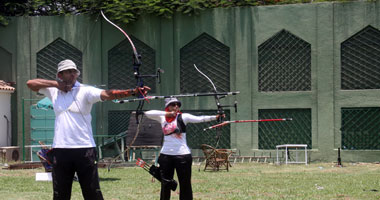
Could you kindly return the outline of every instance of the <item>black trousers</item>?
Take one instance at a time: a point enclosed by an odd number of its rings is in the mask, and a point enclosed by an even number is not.
[[[73,178],[76,171],[77,174],[82,191],[82,194],[85,200],[104,200],[100,189],[98,172],[97,161],[97,156],[95,148],[66,149],[54,148],[50,157],[53,163],[53,169],[52,173],[53,181],[53,188],[54,192],[53,197],[54,200],[70,200],[72,188]]]
[[[173,179],[175,169],[177,174],[179,183],[180,193],[179,200],[189,200],[193,199],[193,196],[191,182],[191,176],[192,158],[191,154],[183,155],[170,155],[160,154],[158,161],[160,168],[161,176],[166,179]],[[161,183],[161,189],[160,200],[169,200],[170,198],[171,192],[170,188],[165,187],[165,184]]]

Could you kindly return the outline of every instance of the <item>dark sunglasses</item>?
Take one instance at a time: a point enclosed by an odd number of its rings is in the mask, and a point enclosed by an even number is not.
[[[179,103],[170,103],[169,105],[174,107],[175,106],[181,107],[180,106],[182,105]]]
[[[73,69],[70,69],[66,70],[59,72],[63,74],[64,73],[68,73],[72,74],[72,73],[76,74],[79,72],[77,70]]]

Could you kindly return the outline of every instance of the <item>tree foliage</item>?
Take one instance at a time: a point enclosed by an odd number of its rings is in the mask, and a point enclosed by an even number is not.
[[[154,15],[166,18],[171,18],[175,12],[180,12],[189,15],[197,14],[202,10],[211,8],[226,7],[237,7],[248,6],[269,5],[278,4],[301,3],[312,2],[312,0],[0,0],[0,25],[7,25],[11,16],[45,16],[66,15],[89,14],[98,15],[101,9],[113,22],[126,24],[136,20],[143,14],[154,14]],[[313,0],[316,1],[331,1],[329,0]]]

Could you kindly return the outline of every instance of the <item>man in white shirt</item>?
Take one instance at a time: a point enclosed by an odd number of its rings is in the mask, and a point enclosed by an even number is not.
[[[53,169],[52,173],[53,179],[53,190],[54,188],[53,200],[70,199],[71,195],[72,181],[76,171],[82,191],[84,199],[94,200],[103,199],[99,184],[97,165],[96,145],[94,141],[91,125],[91,113],[92,105],[96,102],[121,98],[141,93],[145,95],[150,88],[146,86],[134,89],[122,90],[103,90],[89,86],[85,86],[77,81],[80,72],[73,61],[69,60],[63,60],[58,65],[57,76],[57,80],[33,79],[28,81],[27,86],[32,90],[45,95],[52,101],[55,114],[55,131],[51,154]]]

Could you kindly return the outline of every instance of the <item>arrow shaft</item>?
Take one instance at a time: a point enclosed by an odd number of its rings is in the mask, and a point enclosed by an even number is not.
[[[214,125],[204,129],[204,131],[211,129],[213,129],[219,127],[224,126],[231,123],[240,123],[257,122],[262,122],[279,121],[290,121],[293,119],[291,118],[281,118],[277,119],[267,119],[251,120],[241,120],[229,121],[225,121],[222,123]]]

